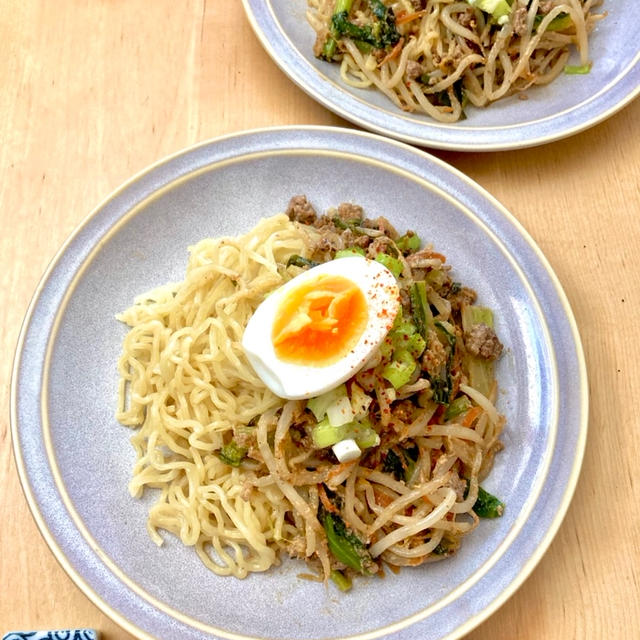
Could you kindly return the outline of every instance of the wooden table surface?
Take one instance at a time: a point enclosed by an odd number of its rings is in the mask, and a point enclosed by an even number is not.
[[[157,160],[198,141],[248,128],[292,124],[349,125],[317,104],[288,80],[263,50],[249,26],[239,0],[127,0],[0,0],[0,223],[0,277],[4,302],[0,307],[4,359],[0,371],[0,485],[0,630],[85,626],[99,629],[106,640],[126,639],[130,637],[95,607],[63,572],[39,534],[23,496],[13,458],[9,428],[9,391],[11,363],[23,316],[38,281],[59,246],[91,209],[127,178]],[[588,444],[580,481],[566,518],[543,560],[513,597],[467,637],[473,640],[605,638],[640,638],[640,494],[637,402],[640,398],[639,296],[640,270],[640,99],[602,124],[572,138],[537,148],[496,154],[433,152],[483,185],[515,214],[543,250],[563,285],[575,313],[585,348],[591,397]]]

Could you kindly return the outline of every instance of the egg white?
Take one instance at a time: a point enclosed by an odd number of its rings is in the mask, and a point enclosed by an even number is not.
[[[354,256],[334,260],[314,267],[300,274],[268,296],[259,306],[247,324],[242,341],[243,348],[253,368],[268,388],[280,397],[288,399],[303,399],[317,396],[341,384],[360,370],[383,341],[399,309],[399,289],[395,278],[391,272],[379,262],[362,257]],[[302,365],[282,361],[276,354],[271,337],[276,312],[281,303],[291,291],[308,281],[316,278],[322,274],[342,276],[350,280],[362,291],[367,305],[368,317],[366,326],[356,345],[341,359],[328,365]]]

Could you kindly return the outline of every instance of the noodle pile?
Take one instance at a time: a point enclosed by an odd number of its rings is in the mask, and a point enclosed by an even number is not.
[[[278,565],[280,550],[307,561],[314,572],[346,588],[352,575],[382,573],[383,563],[399,568],[446,557],[457,551],[462,537],[476,526],[485,501],[495,500],[493,517],[502,513],[502,504],[479,487],[479,481],[489,473],[504,421],[493,405],[497,390],[490,361],[502,348],[492,329],[482,325],[485,336],[478,353],[470,351],[473,340],[460,323],[466,306],[472,308],[476,293],[452,281],[445,257],[428,247],[406,249],[394,228],[383,218],[365,220],[358,205],[343,205],[318,218],[304,197],[297,197],[286,214],[264,219],[245,236],[203,240],[192,247],[184,281],[159,288],[138,298],[118,319],[130,326],[118,366],[121,379],[117,419],[137,430],[132,441],[138,455],[129,489],[133,496],[141,496],[146,487],[160,490],[149,513],[148,530],[155,543],[162,544],[159,528],[177,535],[184,544],[194,546],[203,563],[217,574],[240,577]],[[264,296],[305,269],[304,262],[329,260],[344,247],[354,247],[370,256],[385,252],[401,264],[401,291],[422,284],[434,315],[425,331],[427,346],[411,379],[396,390],[379,375],[390,356],[381,350],[346,385],[352,395],[362,394],[378,444],[364,450],[360,459],[340,464],[329,448],[320,449],[313,444],[312,432],[318,422],[303,400],[286,401],[273,395],[251,368],[240,346],[244,328]],[[489,372],[484,393],[473,380],[478,371]],[[487,345],[500,348],[491,356],[482,351]]]
[[[602,0],[509,0],[510,12],[501,22],[479,8],[476,2],[445,0],[354,0],[347,15],[352,26],[346,31],[337,30],[334,22],[336,7],[341,0],[308,0],[307,19],[318,35],[314,51],[317,56],[341,64],[341,78],[348,85],[359,88],[375,87],[386,95],[398,107],[409,112],[422,112],[440,122],[451,123],[465,117],[464,108],[467,103],[480,107],[533,86],[549,84],[562,72],[587,73],[590,67],[588,37],[596,22],[604,16],[593,12]],[[578,50],[581,67],[567,67],[571,44]],[[378,43],[371,34],[383,23],[392,31]],[[374,14],[382,7],[386,7],[388,17],[383,21]]]
[[[161,528],[178,535],[185,545],[194,545],[202,561],[217,574],[244,577],[250,571],[264,571],[278,561],[272,543],[289,534],[290,526],[284,521],[288,507],[276,483],[268,482],[247,488],[256,475],[251,468],[232,468],[212,453],[220,449],[234,425],[244,425],[284,403],[263,385],[248,363],[240,345],[244,327],[265,294],[284,283],[281,266],[292,253],[305,254],[305,238],[284,215],[262,221],[247,236],[202,241],[192,248],[184,282],[166,286],[143,295],[118,318],[133,328],[125,337],[119,368],[121,379],[117,420],[134,428],[142,425],[132,440],[138,455],[129,491],[139,497],[145,487],[160,488],[161,494],[149,513],[148,530],[158,545],[163,542],[156,529]]]

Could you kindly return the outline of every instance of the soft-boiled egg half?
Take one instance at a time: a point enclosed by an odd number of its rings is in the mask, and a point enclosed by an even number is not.
[[[359,371],[379,346],[392,326],[399,307],[399,290],[395,277],[386,267],[376,261],[355,256],[337,259],[314,267],[300,274],[269,295],[259,306],[249,321],[244,333],[242,345],[252,366],[263,381],[277,395],[288,400],[314,397],[336,387]]]

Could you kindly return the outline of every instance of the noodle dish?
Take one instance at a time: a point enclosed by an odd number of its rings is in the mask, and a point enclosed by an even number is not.
[[[504,350],[496,331],[499,320],[456,275],[446,256],[411,230],[398,231],[385,216],[369,217],[360,205],[346,202],[319,215],[306,196],[294,196],[285,213],[263,219],[244,236],[204,239],[191,248],[185,279],[144,293],[117,318],[129,326],[119,362],[120,384],[118,421],[136,430],[132,441],[138,455],[129,489],[138,498],[147,489],[158,490],[146,524],[152,540],[162,545],[161,529],[177,535],[213,573],[241,578],[277,566],[285,554],[303,561],[299,576],[332,583],[343,592],[350,589],[357,576],[374,576],[449,558],[482,520],[501,516],[506,505],[481,487],[499,450],[505,420],[495,405],[499,393],[493,365]]]
[[[309,0],[308,19],[317,35],[313,53],[322,60],[339,64],[341,81],[354,88],[378,90],[403,111],[426,114],[438,122],[450,123],[465,119],[465,106],[485,107],[502,98],[516,93],[525,100],[527,89],[549,84],[561,74],[588,74],[593,63],[589,57],[588,35],[604,14],[595,11],[601,0],[314,0]],[[579,55],[579,64],[568,64],[570,53],[575,48]]]

